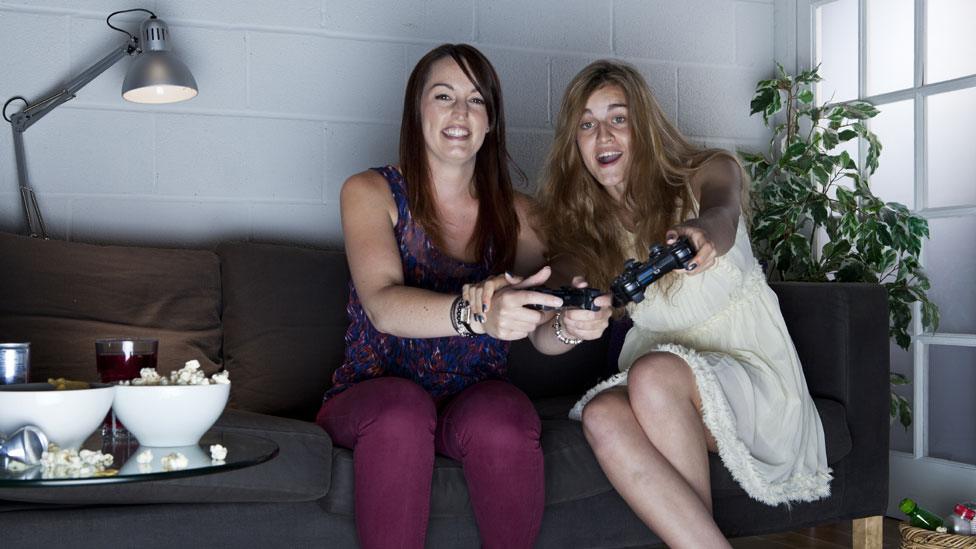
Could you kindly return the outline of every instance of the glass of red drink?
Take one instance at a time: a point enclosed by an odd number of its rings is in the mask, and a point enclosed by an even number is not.
[[[96,363],[100,381],[104,383],[115,383],[140,377],[140,370],[144,368],[157,368],[158,340],[154,338],[110,338],[96,340]],[[115,417],[114,410],[111,410],[102,426],[102,436],[113,439],[128,438],[128,432],[124,427]]]

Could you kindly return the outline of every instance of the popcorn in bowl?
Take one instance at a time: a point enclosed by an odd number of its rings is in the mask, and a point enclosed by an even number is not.
[[[201,369],[199,361],[191,360],[186,362],[182,369],[171,372],[168,377],[160,375],[155,368],[144,368],[140,370],[140,377],[125,381],[121,381],[120,385],[144,386],[149,385],[195,385],[230,384],[229,372],[223,371],[215,373],[209,380]]]
[[[229,375],[225,372],[220,372],[208,378],[196,360],[191,360],[181,369],[162,376],[153,368],[141,370],[139,378],[117,385],[113,407],[118,418],[137,439],[141,445],[148,447],[175,447],[196,445],[206,431],[212,426],[223,411],[229,396],[230,386]]]

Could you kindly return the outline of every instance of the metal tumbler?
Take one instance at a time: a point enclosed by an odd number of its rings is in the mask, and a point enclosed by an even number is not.
[[[30,351],[30,343],[0,343],[0,385],[27,383],[29,379]]]

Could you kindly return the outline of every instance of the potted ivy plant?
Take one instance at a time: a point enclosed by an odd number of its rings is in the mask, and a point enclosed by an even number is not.
[[[868,180],[878,167],[882,145],[864,122],[878,114],[878,109],[863,100],[816,105],[812,85],[822,80],[816,68],[789,76],[779,64],[777,78],[759,81],[751,105],[751,114],[760,114],[773,134],[767,153],[739,153],[752,179],[751,208],[751,231],[757,258],[766,266],[768,278],[774,281],[868,282],[881,284],[886,290],[889,309],[889,334],[904,350],[910,346],[909,326],[914,302],[921,302],[922,324],[926,330],[935,330],[939,322],[938,307],[927,298],[930,283],[919,262],[923,238],[929,237],[928,222],[898,202],[885,202],[872,192]],[[906,398],[891,390],[890,415],[907,428],[912,422],[912,410]],[[866,155],[860,166],[839,144],[861,138],[866,144]],[[903,385],[909,382],[902,374],[891,374],[891,385]]]

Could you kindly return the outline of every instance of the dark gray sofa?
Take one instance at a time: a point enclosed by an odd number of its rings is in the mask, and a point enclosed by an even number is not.
[[[0,538],[5,547],[62,546],[74,547],[208,545],[355,547],[352,452],[332,445],[328,436],[311,421],[342,353],[348,276],[343,253],[277,245],[224,243],[211,250],[171,250],[44,241],[0,233],[0,341],[31,341],[34,379],[56,376],[95,379],[93,339],[133,333],[160,337],[160,369],[168,370],[196,357],[209,372],[226,367],[232,378],[232,401],[217,428],[273,438],[281,446],[280,456],[262,465],[227,473],[159,482],[81,487],[0,489]],[[716,515],[723,532],[732,537],[787,530],[823,522],[882,515],[887,501],[888,455],[888,344],[885,294],[881,286],[849,284],[775,284],[776,290],[825,428],[828,460],[835,473],[829,500],[771,508],[749,499],[714,455],[710,461]],[[608,372],[606,337],[557,358],[539,355],[524,341],[512,345],[510,378],[534,399],[543,421],[547,501],[538,547],[645,547],[659,540],[631,513],[603,475],[576,422],[566,419],[566,411],[581,393]],[[478,536],[459,463],[438,456],[434,476],[428,542],[429,547],[478,547]]]

